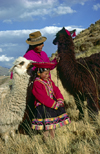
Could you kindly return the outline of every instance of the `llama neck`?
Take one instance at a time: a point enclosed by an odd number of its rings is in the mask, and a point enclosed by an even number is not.
[[[27,92],[29,81],[29,77],[31,76],[29,76],[26,74],[25,74],[21,76],[20,76],[16,73],[13,74],[12,84],[12,88],[10,89],[9,90],[7,94],[4,99],[4,102],[6,102],[5,105],[5,109],[8,108],[9,108],[9,110],[19,113],[19,115],[22,114],[22,116],[23,116],[25,108],[26,108],[26,100],[27,94],[28,90]]]
[[[58,43],[58,53],[60,54],[60,58],[63,59],[69,60],[68,59],[71,61],[74,61],[75,63],[75,58],[74,45],[73,41],[71,37],[72,36],[67,36],[66,38],[66,35],[61,35],[58,40],[59,40]]]
[[[69,41],[70,40],[66,41],[65,39],[61,39],[59,44],[58,45],[58,52],[60,57],[60,61],[59,61],[57,69],[58,71],[59,76],[62,82],[64,82],[63,87],[65,83],[70,85],[68,86],[70,87],[73,85],[70,83],[74,83],[74,79],[73,76],[78,73],[77,70],[77,66],[78,68],[77,62],[75,58],[74,46],[73,42]],[[65,41],[62,41],[63,40]]]
[[[19,97],[20,95],[20,101],[26,101],[27,90],[29,82],[29,76],[26,74],[25,74],[21,76],[20,76],[16,74],[14,74],[13,81],[13,86],[11,91],[11,95],[13,95],[16,99],[17,95]]]
[[[75,54],[74,49],[74,44],[71,36],[61,35],[63,34],[60,35],[58,41],[59,39],[58,44],[58,51],[61,61],[60,59],[60,63],[66,64],[65,69],[66,67],[66,72],[71,66],[71,69],[74,69],[76,64]]]
[[[59,54],[60,58],[60,62],[63,63],[65,62],[66,66],[70,66],[71,64],[71,68],[72,66],[74,70],[74,66],[76,65],[75,53],[72,47],[71,48],[67,48],[67,50],[65,45],[65,47],[63,46],[64,47],[60,46],[58,48],[58,53],[61,53]],[[66,68],[67,70],[67,67]]]
[[[60,61],[59,61],[59,65],[58,66],[59,66],[60,70],[63,70],[68,73],[67,74],[70,74],[72,76],[72,72],[75,72],[77,70],[76,68],[77,68],[77,63],[75,58],[75,55],[67,53],[67,54],[63,53],[63,54],[60,54]],[[69,69],[71,70],[69,71]],[[71,73],[70,73],[71,72]]]
[[[72,83],[76,82],[74,80],[75,74],[79,73],[77,71],[77,64],[74,57],[71,58],[70,55],[64,55],[62,56],[61,57],[61,58],[58,64],[57,69],[58,75],[61,81],[64,88],[71,94],[73,93],[72,91],[73,87],[73,84]]]

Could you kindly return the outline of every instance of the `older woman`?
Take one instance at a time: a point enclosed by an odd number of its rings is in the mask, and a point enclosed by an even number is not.
[[[41,35],[40,31],[36,31],[36,32],[31,33],[30,32],[29,37],[26,41],[27,44],[29,44],[29,47],[24,56],[26,59],[35,61],[40,62],[50,62],[50,61],[47,55],[43,50],[42,52],[43,45],[44,47],[44,42],[45,42],[47,38]],[[56,58],[53,60],[51,61],[55,63],[55,64],[53,68],[52,69],[57,65],[57,58]],[[37,67],[33,67],[33,71],[35,68]]]

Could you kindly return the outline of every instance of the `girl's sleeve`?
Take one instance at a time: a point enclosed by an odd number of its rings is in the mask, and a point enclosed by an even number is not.
[[[32,92],[36,99],[41,103],[48,107],[53,108],[55,109],[56,107],[57,102],[52,99],[47,95],[46,90],[43,84],[42,84],[38,81],[34,81],[33,86]]]
[[[58,102],[59,101],[64,101],[64,99],[63,95],[62,95],[60,90],[59,89],[55,84],[52,80],[52,83],[55,96]]]

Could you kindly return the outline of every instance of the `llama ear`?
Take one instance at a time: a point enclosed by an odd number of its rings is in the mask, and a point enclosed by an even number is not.
[[[69,30],[68,32],[68,30],[64,28],[64,30],[67,34],[68,35],[70,36],[71,34]]]
[[[63,27],[62,30],[65,31],[65,27]]]

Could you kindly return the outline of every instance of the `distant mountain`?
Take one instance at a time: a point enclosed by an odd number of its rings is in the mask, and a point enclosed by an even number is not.
[[[9,69],[4,67],[1,67],[0,65],[0,76],[9,76],[10,74]]]

